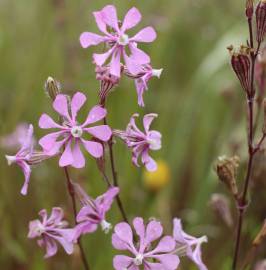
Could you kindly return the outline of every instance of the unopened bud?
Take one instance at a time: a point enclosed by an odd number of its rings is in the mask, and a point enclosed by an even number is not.
[[[218,157],[218,161],[216,165],[216,171],[219,178],[227,187],[236,199],[238,196],[238,190],[236,182],[236,179],[237,169],[239,165],[239,157],[236,156],[229,158],[225,156]]]
[[[254,240],[252,244],[255,246],[259,246],[262,242],[266,236],[266,221],[265,219],[263,225],[261,229]]]
[[[55,100],[56,96],[61,92],[61,88],[60,83],[55,80],[51,77],[48,77],[48,78],[45,83],[45,90],[49,97],[53,100]]]
[[[253,0],[247,0],[246,3],[246,17],[249,19],[251,19],[253,15],[254,10],[253,7]]]
[[[233,221],[228,199],[225,195],[221,194],[213,194],[211,197],[209,204],[218,217],[222,219],[228,227],[231,227],[233,223]]]
[[[256,19],[257,35],[257,39],[258,43],[261,43],[263,41],[266,30],[266,0],[261,0],[258,4],[256,10]]]
[[[235,50],[233,46],[230,46],[226,49],[228,49],[231,55],[231,63],[232,67],[240,82],[242,87],[246,93],[248,93],[250,88],[250,68],[251,64],[249,54],[250,52],[250,48],[243,46],[242,46],[237,50]]]

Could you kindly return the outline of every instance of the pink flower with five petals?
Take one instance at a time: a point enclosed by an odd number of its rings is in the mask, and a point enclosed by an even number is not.
[[[129,251],[133,256],[119,255],[115,256],[113,260],[113,265],[116,270],[137,270],[141,269],[148,270],[176,270],[179,264],[179,257],[171,252],[175,251],[176,245],[174,239],[170,236],[163,236],[163,228],[160,222],[154,220],[150,221],[146,227],[142,218],[138,217],[133,220],[133,226],[139,241],[135,244],[133,240],[133,233],[130,225],[124,222],[117,224],[114,229],[114,233],[112,237],[112,244],[115,249],[120,250]],[[159,241],[156,246],[153,245],[155,241]]]
[[[63,220],[63,210],[58,207],[54,207],[51,214],[48,219],[47,211],[44,209],[39,212],[39,214],[42,218],[42,221],[38,220],[34,220],[29,223],[29,229],[28,238],[40,238],[38,241],[38,246],[46,248],[46,252],[45,259],[55,255],[58,249],[57,242],[60,243],[65,250],[67,254],[73,254],[73,248],[74,244],[73,239],[74,239],[75,229],[66,228],[68,224],[67,222]]]
[[[86,48],[93,45],[97,45],[104,42],[110,45],[111,47],[108,51],[102,54],[94,54],[93,57],[95,63],[99,66],[102,66],[110,57],[110,74],[120,78],[121,68],[120,60],[123,56],[127,69],[133,74],[138,74],[141,70],[141,65],[150,63],[150,57],[144,52],[137,47],[137,43],[140,42],[148,43],[153,42],[156,38],[156,33],[152,27],[145,27],[132,37],[129,37],[126,33],[126,31],[136,26],[141,21],[141,15],[137,8],[133,7],[127,13],[121,25],[118,20],[116,8],[112,5],[107,5],[101,10],[93,13],[99,30],[105,35],[100,35],[89,32],[85,32],[81,34],[80,39],[81,47]],[[127,55],[126,50],[127,46],[131,54],[130,56]],[[111,27],[111,31],[108,31],[107,27]]]
[[[107,113],[106,109],[96,105],[89,111],[87,118],[83,124],[79,124],[76,118],[78,112],[84,104],[86,100],[86,96],[82,93],[76,92],[69,103],[66,96],[62,94],[57,95],[53,103],[53,107],[60,115],[64,119],[63,124],[57,124],[51,117],[46,114],[42,115],[39,121],[40,128],[47,129],[55,128],[60,130],[59,131],[53,132],[40,139],[39,143],[45,151],[52,155],[60,150],[64,145],[64,150],[59,161],[59,165],[62,167],[70,165],[76,168],[81,168],[85,166],[85,160],[80,148],[81,144],[94,158],[100,158],[103,154],[103,146],[99,141],[87,140],[83,138],[85,132],[86,133],[91,135],[102,142],[105,142],[109,140],[112,134],[111,128],[107,125],[101,125],[89,127],[87,126],[103,119]],[[70,114],[69,111],[69,106],[70,108]]]
[[[114,135],[116,135],[122,139],[132,151],[132,162],[137,166],[139,166],[138,162],[139,156],[141,156],[141,160],[144,165],[148,171],[153,171],[157,170],[157,164],[154,159],[151,158],[149,154],[149,150],[159,150],[161,147],[161,133],[154,130],[150,130],[150,126],[155,117],[157,117],[157,114],[152,113],[146,114],[143,118],[144,131],[142,131],[137,127],[135,122],[135,118],[139,116],[138,114],[134,114],[131,119],[125,131],[119,130],[114,130]]]

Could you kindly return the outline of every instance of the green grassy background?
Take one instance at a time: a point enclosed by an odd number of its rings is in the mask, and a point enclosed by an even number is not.
[[[132,166],[129,152],[119,141],[115,146],[116,160],[122,192],[122,198],[130,218],[140,215],[146,217],[154,216],[162,219],[167,231],[171,230],[171,217],[176,216],[183,218],[185,228],[196,235],[208,234],[209,244],[204,246],[204,258],[210,269],[229,269],[233,245],[233,229],[228,229],[211,211],[208,202],[213,192],[226,192],[218,182],[212,168],[217,155],[239,153],[244,165],[246,156],[245,139],[245,116],[243,94],[231,71],[226,46],[235,43],[245,42],[247,34],[244,13],[244,1],[196,0],[192,1],[180,0],[113,1],[65,0],[0,0],[0,135],[9,134],[19,122],[34,123],[37,138],[45,133],[37,128],[38,119],[43,111],[55,115],[43,90],[43,84],[48,76],[53,76],[62,82],[64,91],[70,94],[77,90],[83,91],[88,96],[88,108],[97,102],[98,83],[95,79],[94,68],[91,62],[91,55],[94,49],[85,50],[80,47],[78,38],[82,31],[98,31],[91,13],[109,3],[114,3],[117,7],[121,18],[128,8],[134,5],[139,8],[143,15],[141,26],[152,25],[157,29],[158,37],[154,44],[142,46],[151,55],[153,66],[165,68],[160,80],[153,79],[145,96],[146,109],[139,108],[133,82],[124,78],[120,85],[110,97],[107,104],[111,126],[115,128],[124,128],[133,112],[138,112],[142,115],[149,112],[156,112],[160,115],[153,125],[163,133],[163,149],[153,155],[166,161],[171,169],[171,182],[159,192],[155,194],[146,189],[143,183],[142,170]],[[57,269],[82,269],[78,254],[69,257],[61,251],[54,257],[48,260],[42,260],[43,252],[37,246],[36,242],[27,239],[28,221],[36,218],[39,209],[60,206],[65,209],[67,217],[71,220],[71,206],[66,190],[63,172],[57,166],[57,160],[51,160],[33,170],[28,196],[24,197],[19,194],[23,179],[21,171],[15,167],[7,167],[4,155],[6,151],[0,150],[0,168],[1,172],[0,191],[0,269],[32,270]],[[90,263],[95,270],[112,269],[112,257],[115,252],[111,247],[110,236],[99,231],[95,234],[84,237],[84,243]],[[96,168],[95,161],[88,156],[86,170],[71,170],[73,179],[83,184],[91,195],[100,194],[106,188]],[[243,245],[244,250],[258,229],[264,217],[263,197],[256,197],[253,214],[244,230],[246,238]],[[114,205],[109,214],[109,220],[115,223],[121,220],[119,213]],[[185,263],[183,269],[196,269]],[[255,207],[260,204],[260,211]]]

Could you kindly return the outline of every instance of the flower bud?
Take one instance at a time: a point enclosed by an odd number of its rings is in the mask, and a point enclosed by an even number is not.
[[[263,41],[266,30],[266,0],[261,0],[258,4],[256,10],[256,20],[257,34],[256,38],[257,38],[258,43],[260,43]]]
[[[236,156],[229,158],[225,156],[218,157],[218,161],[216,165],[216,171],[219,178],[226,185],[229,190],[233,195],[236,199],[238,196],[238,190],[236,182],[236,179],[237,169],[239,165],[239,157]]]
[[[246,93],[248,93],[250,88],[250,64],[251,66],[249,54],[251,49],[244,46],[242,46],[237,50],[235,50],[233,46],[229,46],[228,49],[231,55],[231,65],[240,82],[243,89]]]
[[[252,244],[255,246],[259,246],[262,242],[266,236],[266,221],[265,219],[263,225],[261,229],[254,240]]]
[[[212,209],[217,215],[217,216],[223,220],[228,227],[231,227],[233,223],[233,221],[228,199],[225,195],[221,194],[212,194],[209,204]]]
[[[55,100],[56,96],[61,92],[61,88],[60,83],[55,80],[51,77],[48,77],[48,78],[45,83],[45,90],[49,97],[53,100]]]
[[[253,7],[253,0],[247,0],[246,3],[246,17],[249,19],[251,19],[253,15],[254,10]]]

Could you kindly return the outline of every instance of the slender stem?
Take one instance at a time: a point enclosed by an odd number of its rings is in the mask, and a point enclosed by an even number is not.
[[[244,217],[244,213],[247,206],[246,199],[250,181],[252,169],[253,160],[255,153],[253,148],[254,126],[254,122],[253,124],[254,118],[253,114],[254,106],[254,99],[255,93],[254,82],[255,64],[257,53],[258,55],[259,45],[254,55],[254,48],[253,35],[252,24],[252,20],[248,18],[248,23],[250,36],[251,56],[251,73],[250,88],[247,94],[248,119],[248,150],[249,154],[248,165],[244,185],[243,191],[241,196],[237,203],[238,209],[238,217],[237,230],[235,246],[233,261],[232,266],[232,270],[236,270],[237,268],[238,257],[240,248],[241,236],[243,224]]]
[[[73,210],[74,220],[75,220],[75,224],[77,224],[76,218],[77,214],[77,209],[76,205],[75,194],[73,186],[71,182],[69,172],[67,167],[64,167],[64,170],[67,182],[68,191],[71,198]],[[85,270],[89,270],[90,268],[87,260],[85,254],[83,246],[81,240],[81,236],[78,240],[78,244],[80,251],[81,257],[84,267]]]

